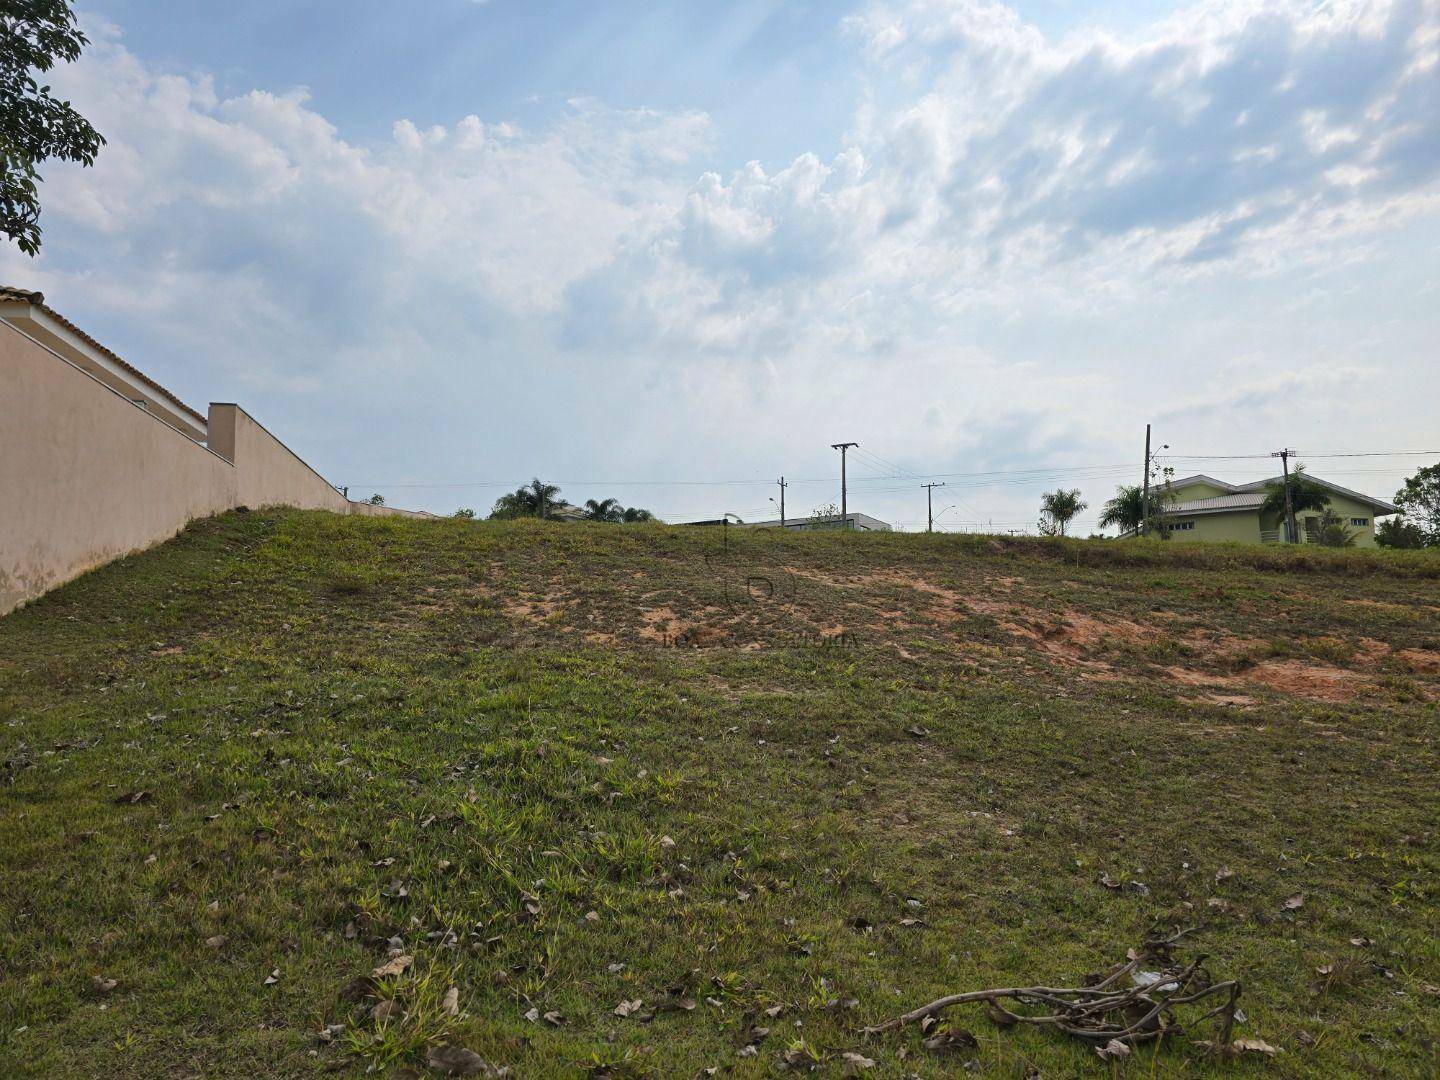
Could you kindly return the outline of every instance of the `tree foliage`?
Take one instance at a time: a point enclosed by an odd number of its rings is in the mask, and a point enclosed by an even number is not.
[[[1089,505],[1080,499],[1080,489],[1058,489],[1042,495],[1040,529],[1043,534],[1064,536],[1069,522]]]
[[[1297,465],[1290,475],[1289,484],[1294,513],[1298,514],[1308,511],[1327,511],[1330,505],[1331,499],[1328,489],[1307,474],[1303,465]],[[1284,519],[1287,511],[1284,478],[1273,481],[1266,488],[1266,497],[1259,510],[1260,517],[1268,519]]]
[[[39,164],[52,157],[91,166],[105,140],[68,102],[56,99],[34,76],[48,71],[58,62],[74,62],[88,42],[66,0],[0,0],[0,230],[28,255],[34,256],[40,248]]]
[[[558,486],[544,482],[537,477],[514,491],[501,496],[495,503],[490,514],[490,519],[501,520],[528,517],[544,517],[557,507],[567,505],[561,497]]]
[[[474,519],[476,515],[474,509],[463,507],[456,510],[452,515],[454,518],[467,520]]]
[[[536,478],[529,483],[497,499],[489,516],[492,521],[529,517],[550,517],[556,509],[571,505],[561,497],[559,487]],[[650,511],[636,507],[625,507],[617,498],[607,498],[599,500],[591,499],[586,501],[582,513],[586,520],[610,523],[636,523],[656,520]]]
[[[617,523],[623,520],[624,509],[616,498],[606,498],[599,501],[592,499],[586,501],[585,508],[585,516],[588,520]]]
[[[1103,528],[1115,527],[1124,532],[1138,530],[1143,523],[1145,515],[1145,494],[1142,485],[1119,485],[1116,490],[1116,495],[1105,503],[1098,525]],[[1160,500],[1156,491],[1152,490],[1150,494],[1150,509],[1152,516],[1159,516]]]
[[[1395,549],[1418,549],[1426,546],[1424,535],[1419,527],[1401,517],[1391,517],[1379,523],[1375,530],[1375,541],[1380,546]]]
[[[1407,524],[1418,531],[1424,546],[1440,546],[1440,462],[1435,465],[1421,468],[1416,474],[1405,481],[1403,486],[1396,494],[1393,501],[1405,514]]]
[[[1327,509],[1322,516],[1319,528],[1311,542],[1328,547],[1353,547],[1356,541],[1356,534],[1334,510]]]

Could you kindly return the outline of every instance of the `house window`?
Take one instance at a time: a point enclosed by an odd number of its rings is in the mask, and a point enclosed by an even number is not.
[[[1350,520],[1350,524],[1355,527],[1368,527],[1370,524],[1370,519],[1365,517],[1352,517]]]
[[[1188,521],[1175,522],[1171,527],[1171,531],[1194,531],[1196,523],[1192,520]]]

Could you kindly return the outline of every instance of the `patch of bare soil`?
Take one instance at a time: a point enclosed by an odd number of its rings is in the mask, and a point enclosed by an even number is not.
[[[524,598],[506,597],[501,600],[502,607],[506,614],[512,617],[534,621],[545,620],[564,610],[567,606],[567,599],[564,594],[550,593],[541,596],[531,596]]]
[[[1010,632],[1034,642],[1042,651],[1076,658],[1101,649],[1111,642],[1138,644],[1153,639],[1156,631],[1141,624],[1120,618],[1101,619],[1073,611],[1067,611],[1053,618],[1028,620],[1007,628]]]
[[[1258,686],[1277,692],[1335,702],[1352,700],[1370,685],[1369,679],[1359,672],[1295,659],[1272,659],[1257,662],[1238,675],[1219,675],[1178,666],[1166,667],[1163,672],[1169,679],[1183,685],[1206,688],[1216,692],[1215,696],[1228,696],[1247,687]]]
[[[1402,662],[1414,673],[1427,674],[1440,674],[1440,651],[1415,648],[1400,649],[1393,655]]]
[[[1352,700],[1369,685],[1369,680],[1356,671],[1295,659],[1274,659],[1260,662],[1245,672],[1242,678],[1247,682],[1260,685],[1279,692],[1337,702]]]
[[[1356,646],[1356,659],[1366,663],[1377,663],[1392,653],[1392,647],[1387,643],[1368,637],[1361,637]]]
[[[677,647],[713,647],[724,644],[730,639],[730,630],[713,620],[721,611],[717,608],[708,606],[695,613],[695,617],[683,618],[667,605],[654,608],[641,608],[640,613],[641,626],[637,635],[646,642]]]
[[[1412,609],[1406,605],[1370,599],[1349,599],[1342,602],[1350,605],[1378,610],[1407,612]]]

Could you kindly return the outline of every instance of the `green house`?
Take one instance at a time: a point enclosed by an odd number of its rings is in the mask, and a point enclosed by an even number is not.
[[[1171,539],[1260,543],[1277,543],[1289,540],[1287,526],[1283,518],[1261,518],[1260,509],[1271,485],[1282,481],[1281,476],[1236,486],[1203,474],[1174,481],[1163,489],[1163,523]],[[1307,474],[1310,481],[1326,489],[1331,499],[1329,508],[1354,535],[1356,546],[1375,546],[1375,518],[1400,512],[1395,505]],[[1295,515],[1300,542],[1314,542],[1319,536],[1323,513],[1308,511]]]

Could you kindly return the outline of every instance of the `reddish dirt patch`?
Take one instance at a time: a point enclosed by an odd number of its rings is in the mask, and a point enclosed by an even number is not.
[[[1332,701],[1349,701],[1368,685],[1364,677],[1354,671],[1292,659],[1261,661],[1244,674],[1245,680],[1280,692]]]
[[[538,621],[548,618],[565,609],[567,605],[563,594],[548,594],[543,596],[534,596],[524,599],[506,598],[502,600],[503,610],[510,616],[523,619]]]
[[[1227,696],[1250,686],[1258,686],[1278,692],[1329,701],[1349,701],[1369,687],[1369,681],[1365,676],[1349,670],[1292,659],[1261,660],[1238,676],[1222,676],[1176,666],[1166,668],[1165,673],[1170,679],[1183,685],[1207,688]]]
[[[1367,663],[1377,663],[1392,652],[1392,647],[1387,643],[1368,637],[1363,637],[1358,640],[1356,656],[1358,660]]]
[[[1406,605],[1368,599],[1350,599],[1343,601],[1350,605],[1380,610],[1409,612],[1410,607]]]
[[[1396,658],[1403,662],[1412,672],[1426,674],[1440,674],[1440,651],[1413,648],[1398,650],[1395,654]]]

